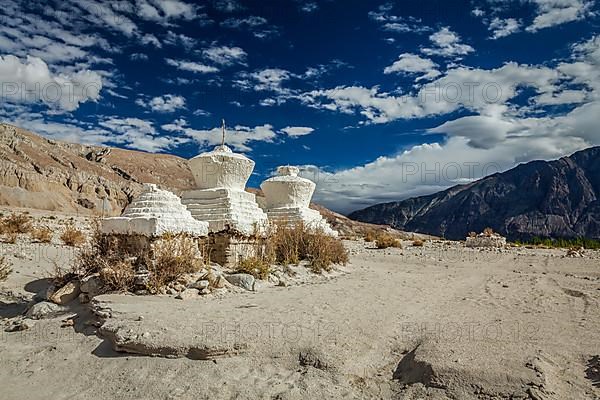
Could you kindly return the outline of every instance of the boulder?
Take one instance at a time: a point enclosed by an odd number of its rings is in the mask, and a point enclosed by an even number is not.
[[[58,315],[67,311],[66,307],[50,302],[44,301],[35,304],[30,307],[25,314],[27,318],[36,319],[52,318]]]
[[[225,276],[226,280],[230,283],[234,285],[245,289],[249,291],[253,291],[254,289],[255,278],[251,274],[239,273]]]
[[[50,300],[55,303],[61,305],[67,304],[77,298],[81,292],[80,284],[78,280],[72,280],[65,285],[59,289],[51,296]]]
[[[98,273],[91,275],[81,279],[80,282],[80,291],[89,295],[89,297],[93,297],[101,293],[103,289],[103,283]]]

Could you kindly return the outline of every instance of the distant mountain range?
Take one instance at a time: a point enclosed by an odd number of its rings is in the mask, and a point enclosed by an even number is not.
[[[508,171],[492,175],[466,185],[459,185],[431,195],[407,199],[402,201],[379,204],[351,213],[350,218],[359,221],[380,224],[387,224],[397,229],[441,236],[450,239],[462,239],[471,231],[479,232],[488,226],[512,240],[536,237],[569,238],[582,237],[600,239],[600,147],[592,147],[554,161],[535,161],[519,165]]]

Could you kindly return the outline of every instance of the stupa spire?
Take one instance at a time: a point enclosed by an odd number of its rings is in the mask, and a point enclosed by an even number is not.
[[[225,138],[226,128],[225,121],[226,120],[222,119],[222,148],[225,144]]]

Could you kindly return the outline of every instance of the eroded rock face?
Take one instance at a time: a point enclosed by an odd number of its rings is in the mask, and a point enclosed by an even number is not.
[[[151,154],[127,150],[67,143],[47,139],[7,124],[0,124],[0,204],[15,207],[23,207],[56,211],[79,212],[86,214],[119,215],[125,207],[142,189],[142,181],[166,185],[172,189],[184,189],[193,187],[193,177],[185,160],[175,156]]]
[[[291,224],[302,223],[310,229],[318,229],[332,236],[337,236],[337,232],[332,229],[319,212],[310,208],[310,201],[314,192],[316,187],[315,183],[307,179],[298,176],[299,168],[292,166],[282,166],[277,169],[279,175],[266,180],[261,184],[261,188],[265,196],[265,209],[270,221],[277,223],[287,223]]]
[[[159,189],[155,184],[145,184],[143,192],[127,207],[121,217],[103,219],[101,229],[104,234],[130,234],[156,237],[168,232],[173,233],[187,233],[197,236],[206,236],[208,232],[208,226],[206,222],[195,220],[176,195],[168,191]]]
[[[254,162],[243,155],[234,153],[226,146],[218,146],[212,151],[201,154],[188,161],[196,182],[196,189],[185,191],[182,195],[182,201],[195,219],[209,223],[209,232],[217,232],[232,230],[248,236],[263,230],[267,223],[267,218],[265,214],[258,206],[255,195],[244,190],[247,181],[251,174],[254,167]]]

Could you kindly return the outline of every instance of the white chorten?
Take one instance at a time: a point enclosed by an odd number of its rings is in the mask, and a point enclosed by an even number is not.
[[[208,232],[208,224],[194,219],[191,214],[181,202],[178,196],[168,191],[159,189],[155,184],[144,184],[142,193],[129,204],[120,217],[108,218],[103,220],[101,226],[102,233],[109,234],[137,234],[149,237],[159,236],[165,233],[188,233],[195,236],[206,236]]]
[[[244,235],[249,236],[257,232],[263,232],[268,222],[267,216],[257,204],[255,195],[245,191],[246,184],[254,168],[255,162],[241,154],[233,153],[230,148],[223,144],[209,152],[203,153],[187,161],[196,181],[196,189],[185,191],[182,196],[182,201],[196,220],[209,222],[209,232],[218,232],[228,230],[234,230]]]
[[[261,188],[265,196],[265,207],[269,220],[276,223],[288,223],[292,224],[302,222],[310,229],[319,229],[328,234],[334,236],[339,235],[329,225],[318,211],[309,208],[311,199],[316,187],[315,183],[308,179],[297,176],[300,168],[292,166],[281,166],[277,168],[278,176],[268,179],[261,184]]]

